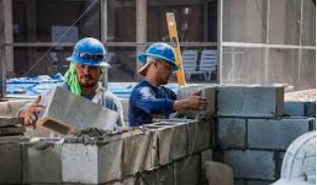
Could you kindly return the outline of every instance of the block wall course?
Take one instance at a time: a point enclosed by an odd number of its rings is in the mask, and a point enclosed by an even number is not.
[[[251,179],[274,180],[276,180],[274,174],[275,176],[275,170],[274,153],[269,151],[246,150],[245,151],[235,150],[228,150],[224,151],[224,163],[228,165],[233,169],[234,177],[236,178]]]
[[[293,140],[294,140],[301,135],[309,131],[309,123],[312,121],[311,118],[287,118],[283,119],[248,119],[248,147],[256,149],[269,149],[282,150],[286,150]]]
[[[279,117],[284,115],[284,87],[280,86],[217,86],[217,116],[228,116],[251,117]]]
[[[202,91],[201,96],[207,98],[208,103],[207,107],[205,111],[189,111],[181,112],[188,118],[195,118],[198,113],[200,116],[201,117],[209,117],[213,116],[216,112],[215,106],[216,104],[215,99],[216,101],[216,86],[212,86],[210,85],[206,86],[200,85],[188,85],[190,86],[185,86],[180,88],[177,95],[177,99],[179,100],[187,98],[192,94],[196,92],[201,90]]]

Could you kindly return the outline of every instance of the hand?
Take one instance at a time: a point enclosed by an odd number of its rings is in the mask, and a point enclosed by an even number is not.
[[[199,92],[196,92],[190,95],[186,100],[188,104],[189,108],[189,109],[198,110],[205,110],[208,104],[207,99],[203,97],[200,96],[201,92],[202,91],[197,91]]]
[[[37,120],[37,115],[36,115],[41,109],[42,111],[43,106],[44,105],[40,104],[41,98],[41,96],[38,96],[34,102],[26,107],[21,111],[20,116],[24,118],[24,124],[27,126],[34,126]]]

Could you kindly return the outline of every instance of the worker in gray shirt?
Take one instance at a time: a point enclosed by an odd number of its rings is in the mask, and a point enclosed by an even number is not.
[[[86,98],[98,104],[115,111],[119,113],[119,117],[116,123],[118,127],[119,126],[124,126],[123,115],[123,109],[121,103],[117,97],[112,93],[100,85],[99,81],[105,68],[110,65],[104,61],[106,53],[106,50],[102,43],[96,39],[88,37],[89,38],[84,38],[77,42],[75,46],[71,57],[66,58],[70,63],[69,68],[64,75],[65,79],[65,83],[60,85],[59,86],[70,91],[75,94]],[[26,126],[31,125],[35,125],[37,118],[38,113],[42,110],[43,106],[40,102],[42,97],[40,95],[36,100],[20,110],[18,114],[19,116],[24,118],[24,122]]]

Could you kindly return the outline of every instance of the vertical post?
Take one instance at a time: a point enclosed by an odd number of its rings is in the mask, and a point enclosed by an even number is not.
[[[6,72],[7,74],[12,75],[14,74],[14,60],[13,56],[14,52],[13,47],[13,27],[12,8],[12,0],[3,0],[3,4],[4,26],[4,42],[5,44],[4,55],[6,66]]]
[[[301,84],[301,76],[302,60],[302,48],[301,50],[302,42],[302,31],[303,31],[302,27],[303,23],[302,25],[303,19],[302,21],[303,17],[303,0],[301,0],[300,18],[300,22],[299,39],[299,44],[300,46],[298,56],[298,73],[297,82],[296,86]],[[296,89],[299,87],[295,87]],[[300,86],[299,88],[301,88]]]
[[[265,74],[265,83],[266,85],[270,82],[269,77],[269,70],[268,72],[269,64],[268,65],[269,60],[270,48],[266,47],[265,46],[264,53],[265,51],[264,56],[264,60],[265,64],[264,68]],[[265,43],[268,45],[270,42],[269,31],[270,33],[270,0],[268,0],[267,3],[266,20],[266,34],[265,39],[266,37]]]
[[[100,9],[101,13],[101,41],[106,47],[106,43],[108,38],[108,32],[107,28],[108,24],[108,1],[106,0],[101,0],[101,5]],[[107,89],[108,89],[108,67],[105,67],[105,69],[102,78],[102,86]],[[108,47],[107,50],[108,52]]]
[[[222,49],[223,35],[223,0],[218,0],[218,8],[217,12],[218,18],[217,26],[218,28],[218,32],[217,36],[218,40],[217,48],[218,54],[217,75],[217,82],[218,84],[222,84],[223,82],[222,65],[223,67],[222,63],[223,47]]]
[[[146,45],[142,45],[147,42],[147,0],[136,0],[136,38],[137,46],[136,50],[137,54],[144,52],[145,46]],[[137,60],[136,61],[136,69],[138,70],[141,66]]]
[[[205,2],[204,2],[203,6],[204,10],[203,13],[204,11],[203,15],[204,19],[203,22],[204,24],[203,23],[204,27],[203,25],[204,33],[204,42],[207,42],[208,40],[208,16],[209,18],[208,13],[208,9],[209,1]]]

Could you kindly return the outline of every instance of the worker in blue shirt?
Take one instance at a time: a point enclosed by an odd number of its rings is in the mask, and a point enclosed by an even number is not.
[[[176,111],[193,110],[206,110],[207,102],[206,98],[201,97],[198,92],[191,95],[187,98],[182,100],[176,100],[176,94],[171,90],[163,86],[167,84],[169,79],[173,72],[177,70],[178,68],[175,62],[176,55],[172,47],[165,43],[155,43],[148,48],[146,52],[138,56],[138,59],[143,65],[138,72],[140,75],[144,76],[144,80],[135,86],[131,94],[129,102],[129,125],[132,126],[140,126],[139,125],[152,123],[155,118],[168,119],[170,114]]]

